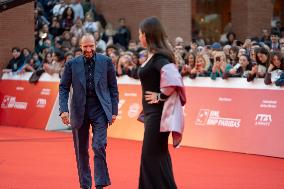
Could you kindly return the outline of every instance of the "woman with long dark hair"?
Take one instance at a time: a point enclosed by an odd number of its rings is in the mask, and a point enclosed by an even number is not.
[[[174,179],[170,154],[168,148],[168,138],[171,131],[172,133],[174,147],[177,147],[181,141],[183,126],[183,118],[182,107],[185,103],[185,95],[183,87],[182,79],[174,63],[174,55],[167,41],[165,32],[159,20],[155,17],[149,17],[141,22],[139,30],[139,39],[143,47],[148,49],[148,58],[140,67],[138,72],[142,87],[142,101],[144,118],[143,122],[145,127],[142,151],[140,168],[139,189],[176,189],[177,187]],[[178,120],[178,124],[172,125],[166,121],[173,120]]]
[[[247,77],[247,81],[249,82],[254,80],[254,78],[264,78],[267,72],[267,70],[269,63],[270,58],[270,54],[269,49],[268,51],[265,47],[255,48],[256,59],[256,63],[253,63],[251,70],[248,75]]]

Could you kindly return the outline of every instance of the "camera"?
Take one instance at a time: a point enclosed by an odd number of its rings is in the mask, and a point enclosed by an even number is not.
[[[217,56],[216,59],[216,61],[220,61],[220,56]]]

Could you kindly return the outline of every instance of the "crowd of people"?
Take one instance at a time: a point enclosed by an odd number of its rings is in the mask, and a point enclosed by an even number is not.
[[[84,34],[89,33],[93,34],[96,40],[96,51],[110,57],[116,69],[117,76],[127,75],[138,80],[138,70],[140,66],[147,59],[148,53],[147,49],[143,48],[139,42],[131,39],[131,33],[126,24],[126,20],[123,18],[118,19],[119,24],[119,28],[114,28],[112,24],[106,21],[103,15],[97,12],[94,4],[89,1],[74,0],[69,2],[62,0],[50,0],[48,1],[38,0],[35,5],[35,49],[21,48],[16,47],[12,48],[12,58],[8,64],[7,68],[19,73],[28,72],[36,72],[52,74],[58,73],[60,76],[64,68],[64,64],[71,59],[82,54],[79,44],[79,40]],[[175,41],[169,41],[175,55],[175,63],[183,77],[188,77],[192,79],[199,77],[210,77],[214,80],[219,77],[225,79],[232,77],[238,77],[247,78],[248,83],[256,78],[264,78],[265,84],[274,84],[278,86],[284,86],[284,34],[283,30],[279,25],[270,30],[264,29],[260,36],[246,39],[243,42],[238,40],[237,36],[233,31],[229,31],[226,35],[221,37],[219,42],[207,44],[203,38],[194,39],[187,45],[181,37],[176,37]]]

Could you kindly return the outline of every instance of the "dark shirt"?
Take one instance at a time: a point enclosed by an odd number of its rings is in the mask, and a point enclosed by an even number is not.
[[[114,40],[115,40],[115,43],[118,43],[126,49],[128,49],[128,45],[131,38],[131,34],[129,29],[127,27],[123,26],[124,27],[120,27],[118,30]]]
[[[92,119],[97,116],[104,112],[102,108],[101,104],[95,90],[95,82],[94,78],[95,70],[95,63],[94,58],[90,58],[92,59],[85,59],[85,66],[86,84],[86,104],[85,109],[86,107],[86,112],[89,118]]]
[[[23,55],[21,54],[17,59],[13,58],[9,61],[9,63],[7,67],[8,69],[12,69],[13,72],[17,71],[19,69],[24,65],[25,61],[25,59]]]
[[[97,98],[97,96],[95,90],[95,83],[94,79],[95,67],[95,62],[93,58],[89,59],[85,59],[85,67],[86,83],[86,93],[87,97],[93,97]]]
[[[163,106],[163,102],[156,104],[148,104],[145,99],[145,97],[144,99],[145,91],[150,91],[160,93],[160,71],[163,66],[170,63],[169,59],[165,56],[161,54],[157,53],[142,67],[141,65],[138,72],[142,87],[142,100],[143,110],[145,114],[146,115],[150,113],[162,113]]]

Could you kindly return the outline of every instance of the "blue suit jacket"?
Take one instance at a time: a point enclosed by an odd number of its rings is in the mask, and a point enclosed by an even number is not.
[[[86,80],[84,62],[84,56],[80,56],[73,59],[66,63],[62,77],[59,86],[59,108],[60,114],[63,112],[69,112],[68,104],[69,95],[71,84],[73,88],[73,92],[71,100],[71,105],[70,120],[72,128],[79,128],[83,123],[85,111],[86,97]],[[97,53],[94,57],[95,63],[95,71],[94,75],[95,85],[95,90],[99,100],[106,115],[109,122],[112,120],[112,115],[118,115],[118,105],[119,97],[116,76],[114,67],[112,63],[111,59],[101,54]]]

